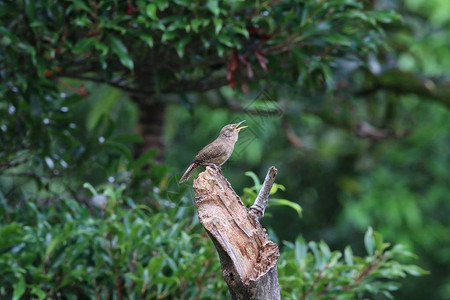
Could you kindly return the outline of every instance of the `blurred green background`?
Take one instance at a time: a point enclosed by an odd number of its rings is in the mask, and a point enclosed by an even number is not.
[[[1,234],[0,241],[0,296],[7,298],[39,298],[154,299],[158,298],[210,299],[225,289],[213,248],[196,220],[191,181],[180,186],[177,182],[197,152],[216,137],[223,125],[245,119],[249,128],[242,131],[234,153],[222,170],[239,195],[255,182],[244,172],[253,171],[262,181],[269,166],[275,165],[279,170],[276,182],[286,187],[276,193],[278,198],[288,199],[302,206],[302,216],[288,206],[270,206],[262,223],[282,249],[289,249],[282,241],[294,243],[299,235],[306,240],[325,241],[331,249],[341,250],[350,244],[355,255],[364,256],[363,234],[370,226],[392,244],[401,244],[419,258],[412,262],[431,273],[424,276],[403,278],[401,289],[392,293],[395,299],[450,299],[450,71],[450,2],[435,0],[375,1],[196,1],[58,1],[0,1],[0,206]],[[343,299],[363,298],[384,299],[391,294],[376,293],[379,286],[362,290]],[[330,294],[304,294],[304,299],[329,299]],[[63,247],[78,243],[86,247],[72,252]],[[95,274],[84,287],[81,283],[86,273]],[[115,247],[108,253],[105,240]],[[139,271],[137,260],[148,266]],[[155,278],[157,269],[165,276]],[[201,288],[207,277],[209,286]]]

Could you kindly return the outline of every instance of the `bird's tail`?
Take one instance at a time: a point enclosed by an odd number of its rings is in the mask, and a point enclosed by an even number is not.
[[[183,175],[179,181],[179,183],[182,183],[186,181],[190,176],[191,175],[195,168],[199,166],[197,163],[191,163],[190,165]]]

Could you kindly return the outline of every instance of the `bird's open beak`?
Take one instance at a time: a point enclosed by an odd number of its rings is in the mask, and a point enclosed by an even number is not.
[[[235,130],[239,132],[241,130],[247,127],[249,126],[242,126],[240,127],[238,126],[244,122],[246,121],[244,120],[236,124],[236,126]]]

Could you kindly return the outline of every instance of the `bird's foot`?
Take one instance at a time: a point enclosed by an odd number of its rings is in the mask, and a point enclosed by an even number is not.
[[[222,175],[223,175],[222,172],[221,168],[215,164],[214,163],[210,163],[205,166],[207,166],[212,167],[214,170]]]

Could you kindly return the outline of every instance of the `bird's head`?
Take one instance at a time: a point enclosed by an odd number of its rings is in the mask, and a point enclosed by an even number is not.
[[[238,138],[238,135],[239,131],[249,126],[243,126],[239,127],[245,120],[242,121],[234,124],[229,124],[223,127],[220,133],[220,136],[225,138],[228,139],[234,140],[234,142],[236,142]]]

